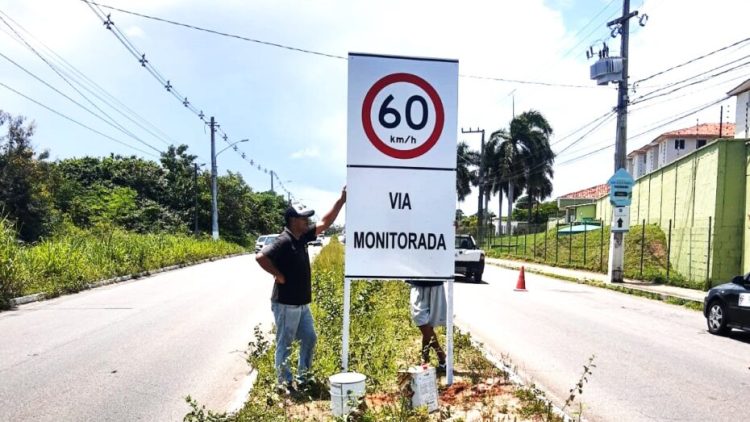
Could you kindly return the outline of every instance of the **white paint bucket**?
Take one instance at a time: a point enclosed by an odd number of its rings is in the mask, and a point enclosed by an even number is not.
[[[334,417],[346,416],[357,407],[360,399],[364,397],[366,376],[362,374],[354,372],[347,372],[333,375],[329,377],[331,401],[331,409]]]

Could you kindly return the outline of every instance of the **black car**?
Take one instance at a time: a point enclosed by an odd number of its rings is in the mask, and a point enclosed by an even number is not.
[[[704,315],[707,321],[708,331],[713,334],[724,335],[728,333],[733,328],[750,331],[750,273],[743,276],[737,276],[733,278],[731,282],[714,287],[710,289],[704,301]]]

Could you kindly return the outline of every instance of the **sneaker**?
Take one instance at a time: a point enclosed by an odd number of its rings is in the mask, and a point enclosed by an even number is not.
[[[436,368],[436,372],[439,374],[445,374],[447,370],[447,366],[446,363],[439,363],[437,367]]]
[[[296,395],[297,391],[293,384],[289,383],[284,383],[280,384],[276,384],[276,393],[281,396],[291,396]]]

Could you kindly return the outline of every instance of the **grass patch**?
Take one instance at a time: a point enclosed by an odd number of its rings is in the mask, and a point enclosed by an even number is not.
[[[494,239],[492,246],[486,249],[487,257],[515,259],[567,268],[580,269],[602,273],[607,272],[610,235],[610,228],[606,226],[602,229],[571,235],[557,233],[557,227],[542,233],[505,237]],[[672,267],[667,281],[667,240],[665,234],[658,225],[646,224],[642,241],[642,225],[631,226],[631,231],[625,234],[625,278],[643,280],[696,289],[703,289],[703,283],[688,281]],[[643,268],[641,271],[641,252],[643,252]]]
[[[44,293],[49,297],[76,292],[86,288],[90,283],[109,278],[133,274],[179,264],[185,264],[208,258],[223,256],[245,251],[241,246],[223,241],[213,241],[207,238],[199,239],[184,235],[158,234],[137,234],[110,227],[102,227],[86,230],[70,227],[64,232],[30,246],[17,243],[15,233],[6,222],[0,222],[0,309],[9,308],[11,298],[37,293]]]

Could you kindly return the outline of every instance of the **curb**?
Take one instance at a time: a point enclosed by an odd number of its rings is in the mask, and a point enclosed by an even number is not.
[[[456,324],[455,326],[462,332],[470,335],[471,346],[480,351],[483,357],[496,367],[507,373],[509,381],[518,386],[525,387],[529,387],[527,380],[516,372],[510,365],[501,358],[498,358],[492,350],[485,346],[485,344],[478,340],[472,335],[470,330],[461,328]],[[545,396],[537,395],[537,398],[542,400],[551,407],[552,412],[562,418],[564,422],[570,422],[575,421],[558,406]],[[581,417],[577,420],[580,422],[586,422],[585,418]],[[541,389],[539,384],[533,383],[536,387]]]
[[[123,276],[116,277],[93,282],[86,285],[78,291],[82,291],[131,280],[146,277],[165,272],[219,260],[231,258],[244,255],[249,255],[251,252],[243,252],[224,256],[207,258],[202,260],[183,263]],[[36,302],[64,295],[53,296],[43,292],[11,299],[9,301],[11,309],[20,305]]]
[[[610,285],[613,287],[605,287],[609,285],[597,279],[590,279],[585,277],[578,279],[558,274],[541,271],[531,268],[526,268],[525,271],[531,273],[564,281],[568,281],[619,292],[632,295],[660,301],[680,305],[689,309],[694,309],[689,306],[684,306],[688,303],[694,306],[698,305],[703,306],[703,301],[679,295],[661,292],[639,286],[631,282],[626,282]],[[519,264],[515,266],[487,261],[488,264],[498,267],[508,269],[517,270],[524,264]],[[639,295],[628,291],[628,290],[641,292],[646,295]]]

